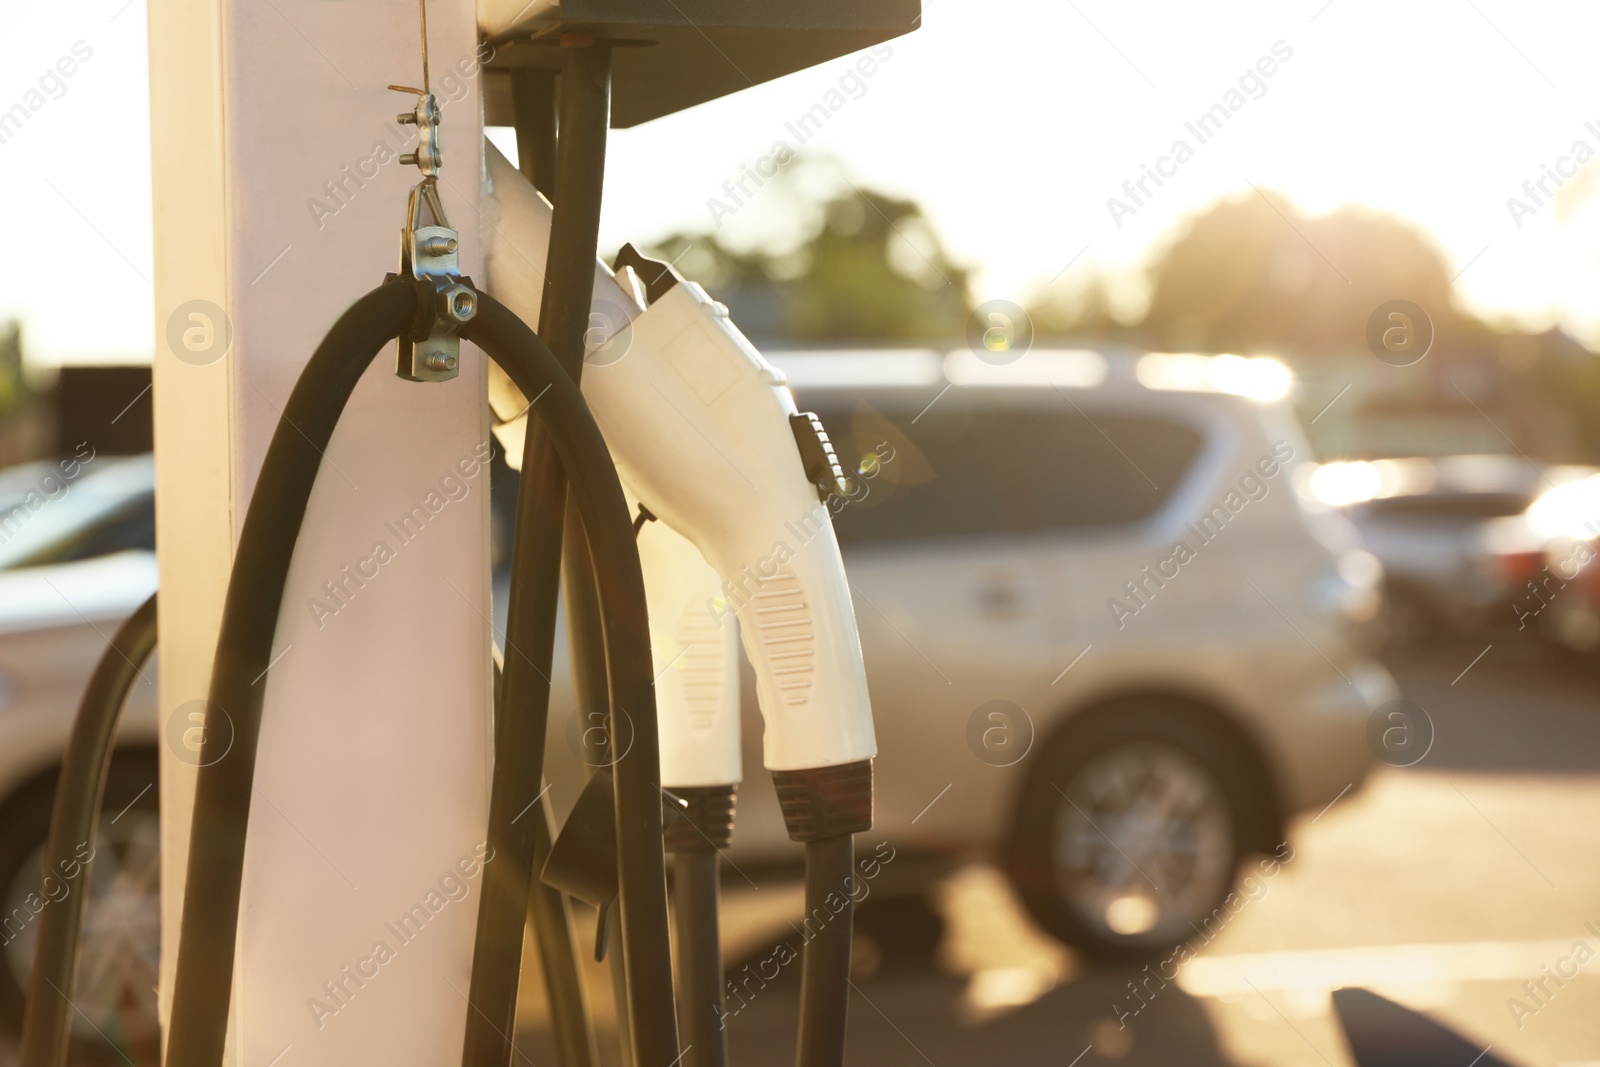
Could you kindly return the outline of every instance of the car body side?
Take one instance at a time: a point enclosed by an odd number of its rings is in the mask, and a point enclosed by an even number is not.
[[[1261,775],[1265,836],[1281,834],[1290,815],[1325,804],[1363,782],[1373,758],[1364,737],[1371,710],[1399,694],[1386,671],[1353,648],[1340,624],[1310,603],[1318,577],[1356,542],[1336,517],[1307,510],[1293,488],[1296,468],[1310,453],[1286,408],[1225,395],[1165,394],[1115,384],[1093,390],[1022,390],[986,398],[996,409],[1040,407],[1067,415],[1134,414],[1181,421],[1199,430],[1204,441],[1187,474],[1154,514],[1136,523],[1101,528],[864,545],[844,547],[876,712],[879,746],[875,835],[947,857],[994,855],[1004,844],[1035,753],[1050,739],[1095,714],[1111,714],[1135,698],[1152,697],[1225,733],[1245,750]],[[739,837],[755,852],[782,831],[759,769],[759,718],[746,712],[747,785],[741,790]],[[1254,496],[1204,544],[1192,526],[1252,473]],[[1194,549],[1191,561],[1149,576],[1182,539]],[[837,410],[842,398],[818,389],[799,397],[800,405]],[[998,731],[1012,752],[978,751]],[[900,410],[918,410],[887,396],[867,397]],[[1271,850],[1276,839],[1248,842],[1250,849]],[[1123,584],[1140,582],[1141,602]],[[1048,472],[1041,472],[1039,491],[1049,492]],[[1117,600],[1134,613],[1114,612]]]

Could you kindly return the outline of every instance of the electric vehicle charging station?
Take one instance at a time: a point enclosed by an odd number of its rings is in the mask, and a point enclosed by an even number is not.
[[[530,903],[564,1060],[588,1064],[592,1049],[558,888],[591,883],[609,914],[627,1061],[644,1067],[725,1062],[714,1014],[721,983],[715,926],[716,846],[731,831],[739,756],[734,622],[759,678],[768,757],[794,840],[806,842],[808,904],[851,876],[850,834],[870,827],[873,735],[854,617],[823,499],[846,488],[823,426],[796,410],[783,382],[700,288],[626,248],[614,271],[594,261],[606,127],[645,121],[916,28],[914,1],[727,11],[715,3],[439,3],[424,8],[421,43],[410,3],[327,11],[315,46],[280,15],[232,0],[155,7],[151,19],[158,323],[169,324],[155,364],[162,706],[171,720],[162,764],[164,945],[160,997],[168,1064],[348,1061],[509,1063],[522,944]],[[634,740],[584,792],[603,822],[571,820],[551,844],[540,784],[557,579],[563,583],[580,700],[608,706],[608,738],[626,717]],[[485,460],[492,420],[498,437],[522,442],[523,483],[501,692],[491,680]],[[116,637],[73,736],[81,791],[61,790],[51,845],[91,825],[119,666],[149,653],[150,633]],[[804,951],[800,1064],[841,1060],[850,945],[848,919],[822,931]],[[45,918],[22,1061],[64,1063],[62,981],[69,988],[80,901]],[[519,175],[481,139],[481,95],[493,111],[511,103],[524,169]],[[678,1008],[669,949],[664,842],[677,854]],[[801,553],[772,562],[770,531],[791,520],[817,524]],[[697,680],[650,692],[659,665],[680,653],[702,661]],[[612,354],[584,372],[585,346]]]

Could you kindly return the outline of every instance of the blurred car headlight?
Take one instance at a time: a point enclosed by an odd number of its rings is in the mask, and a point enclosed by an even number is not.
[[[1528,523],[1539,534],[1547,538],[1564,537],[1582,541],[1600,535],[1600,474],[1575,482],[1558,486],[1545,492],[1530,505],[1526,513]]]
[[[1347,461],[1321,464],[1312,470],[1308,480],[1308,487],[1313,499],[1332,508],[1373,500],[1383,488],[1383,473],[1376,464],[1366,461]]]

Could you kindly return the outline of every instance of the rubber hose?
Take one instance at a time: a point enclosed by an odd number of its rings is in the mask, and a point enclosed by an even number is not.
[[[599,1060],[573,947],[570,904],[561,893],[538,879],[554,833],[549,806],[536,799],[530,803],[539,810],[532,842],[510,839],[505,823],[522,819],[524,806],[515,798],[491,810],[490,838],[503,840],[517,875],[499,888],[489,907],[480,907],[469,996],[480,1009],[468,1020],[463,1042],[463,1065],[504,1065],[510,1058],[521,957],[520,928],[514,933],[517,894],[524,891],[544,977],[555,1045],[562,1067],[590,1067]],[[517,605],[519,655],[546,681],[550,674],[557,609],[547,584],[560,569],[561,540],[549,537],[549,518],[565,511],[566,481],[557,456],[545,444],[540,420],[530,418],[525,438],[517,526],[538,544],[514,556],[524,564],[514,576],[512,601]],[[554,185],[557,128],[555,72],[518,69],[511,74],[520,170],[547,197]],[[533,717],[506,752],[497,747],[497,756],[522,769],[506,784],[516,790],[541,781],[527,770],[534,735],[543,740],[548,719],[548,685],[518,681],[516,689],[536,688],[520,706],[531,708]],[[504,673],[496,673],[496,722],[504,715]],[[520,501],[524,494],[533,494],[537,505],[524,511]]]
[[[535,188],[548,198],[552,197],[555,177],[555,149],[558,133],[556,102],[556,71],[516,67],[509,71],[510,76],[519,169]]]
[[[598,239],[610,111],[610,42],[597,39],[587,46],[562,49],[559,131],[554,160],[553,213],[538,331],[573,379],[580,384],[593,298],[594,260]],[[607,668],[595,565],[580,516],[569,502],[563,532],[562,587],[576,701],[581,714],[608,705]],[[627,938],[612,938],[608,959],[617,1006],[622,1067],[636,1067],[628,1018]],[[607,732],[607,750],[619,739]],[[601,757],[605,765],[612,761],[609,751]]]
[[[540,416],[568,474],[594,560],[605,568],[598,586],[612,714],[608,736],[632,740],[625,750],[611,755],[615,787],[620,921],[629,989],[650,991],[648,996],[632,997],[628,1006],[633,1050],[637,1067],[672,1067],[681,1057],[675,1016],[662,831],[659,740],[654,695],[654,674],[643,581],[631,521],[607,447],[574,382],[559,371],[554,358],[515,313],[480,292],[480,309],[462,333],[496,358],[525,396],[537,396],[547,388],[563,414],[569,404],[581,411],[583,418],[552,418],[548,408]],[[580,460],[591,468],[583,485],[577,478]],[[534,353],[542,353],[550,371],[544,370]]]
[[[228,757],[211,762],[208,750],[217,734],[207,730],[197,777],[166,1061],[169,1067],[220,1067],[229,1015],[244,852],[265,687],[250,684],[268,668],[287,575],[301,523],[327,442],[357,382],[378,352],[410,326],[417,306],[414,282],[397,278],[366,294],[341,316],[312,356],[286,404],[270,444],[242,528],[230,576],[211,681],[207,714],[219,709],[232,720],[234,739]]]
[[[93,841],[117,721],[134,680],[156,644],[156,598],[154,594],[119,628],[92,675],[64,751],[52,816],[45,869],[62,868],[76,856],[77,842]],[[20,1046],[22,1067],[65,1067],[70,1044],[71,1005],[67,999],[74,984],[87,895],[81,892],[67,906],[48,910],[41,918]],[[558,1053],[563,1067],[586,1067],[596,1061],[584,992],[574,953],[570,909],[560,892],[541,883],[534,885],[529,910],[539,948]],[[553,837],[549,808],[542,803],[535,828],[534,869],[541,867]],[[503,706],[500,665],[495,663],[496,725],[498,731]]]
[[[727,1062],[721,943],[719,933],[719,851],[709,847],[674,852],[673,857],[674,880],[673,903],[678,940],[680,1015],[682,1037],[690,1051],[684,1058],[688,1067],[724,1067]]]
[[[809,930],[813,918],[819,923],[815,934],[803,944],[800,1026],[797,1054],[797,1067],[839,1067],[843,1063],[850,982],[853,869],[853,836],[845,833],[806,842],[805,906],[804,928]],[[827,906],[830,898],[843,901],[842,909],[836,913]]]
[[[227,593],[210,694],[210,707],[225,709],[234,726],[232,758],[202,763],[197,782],[167,1057],[168,1067],[221,1067],[230,1004],[243,862],[264,689],[251,684],[268,666],[287,573],[322,453],[359,378],[387,341],[408,327],[415,313],[416,291],[412,281],[398,278],[367,294],[342,316],[319,346],[292,391],[268,450],[242,529]],[[597,552],[615,572],[604,587],[607,645],[616,649],[612,687],[634,724],[634,745],[617,770],[619,858],[624,930],[640,946],[633,975],[638,987],[669,991],[665,997],[641,998],[635,1032],[641,1067],[669,1067],[679,1056],[672,1002],[659,789],[659,764],[644,588],[624,497],[604,442],[576,387],[529,329],[488,294],[477,293],[480,310],[464,334],[498,359],[525,395],[550,394],[544,413]]]
[[[562,892],[534,878],[532,891],[528,896],[528,917],[533,923],[534,940],[539,953],[539,968],[544,976],[544,997],[550,1010],[550,1032],[555,1038],[555,1054],[562,1067],[588,1067],[601,1061],[595,1043],[594,1027],[589,1024],[589,999],[584,991],[584,978],[578,968],[578,938],[573,932],[573,908]],[[550,840],[556,836],[550,821],[550,807],[541,802],[538,820],[534,825],[534,864],[541,868],[550,852]]]
[[[598,240],[606,147],[610,116],[611,48],[609,41],[597,40],[585,47],[562,47],[559,134],[556,149],[552,215],[538,333],[576,381],[585,352],[584,337],[591,325],[592,289]]]
[[[566,473],[550,444],[545,421],[530,417],[526,431],[509,610],[506,689],[509,707],[531,707],[538,722],[537,736],[525,736],[515,724],[496,754],[519,767],[542,767],[551,655],[562,576],[579,714],[609,706],[606,655],[594,569],[578,514],[567,504]],[[610,98],[609,43],[597,42],[589,47],[563,48],[559,138],[547,177],[553,176],[555,200],[538,331],[574,383],[580,378],[591,301]],[[525,770],[508,775],[491,799],[488,840],[499,850],[503,841],[512,860],[498,887],[486,884],[480,906],[469,998],[477,1011],[469,1014],[463,1044],[463,1067],[506,1067],[510,1062],[527,884],[523,880],[531,858],[532,840],[527,826],[514,826],[541,777]],[[516,99],[517,114],[533,113],[530,123],[519,122],[519,144],[548,157],[552,130],[546,128],[548,100],[537,99],[544,86],[530,81]],[[619,938],[615,960],[626,953]],[[542,167],[537,158],[528,160],[531,169]]]
[[[157,597],[153,593],[119,628],[95,668],[79,706],[63,756],[54,799],[44,869],[65,871],[84,842],[94,842],[107,772],[125,699],[157,641]],[[78,892],[40,913],[37,941],[24,1017],[19,1059],[23,1067],[66,1067],[78,951],[86,911],[89,863],[82,863]]]
[[[595,1045],[584,986],[579,968],[570,902],[557,890],[535,879],[529,898],[529,916],[533,929],[546,989],[546,997],[559,1064],[563,1067],[589,1067],[600,1062]],[[550,851],[554,833],[549,805],[542,805],[542,813],[535,825],[535,869],[541,868]]]
[[[566,476],[558,453],[542,444],[549,436],[541,418],[529,417],[513,539],[503,681],[505,720],[497,734],[486,839],[504,864],[482,885],[468,997],[473,1009],[468,1014],[463,1038],[462,1067],[507,1067],[511,1060],[525,921],[540,868],[536,863],[538,822],[521,814],[539,801],[548,725],[553,647],[556,634],[561,560],[560,522],[567,502]]]
[[[599,1062],[582,977],[579,970],[570,902],[561,892],[535,878],[528,898],[528,916],[539,956],[558,1061],[561,1067],[588,1067]],[[553,813],[549,805],[540,800],[529,814],[536,819],[533,870],[539,871],[548,857],[554,835]],[[498,651],[494,666],[494,720],[497,737],[504,717],[503,673]]]

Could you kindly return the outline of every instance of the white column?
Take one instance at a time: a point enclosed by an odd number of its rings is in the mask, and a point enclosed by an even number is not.
[[[482,356],[467,345],[457,381],[429,386],[396,379],[392,344],[361,383],[327,454],[299,540],[270,669],[247,851],[229,1061],[247,1067],[374,1062],[436,1066],[459,1057],[486,822],[490,721],[487,553],[488,451]],[[399,228],[416,169],[398,163],[416,134],[393,120],[415,101],[384,86],[422,83],[415,0],[152,0],[150,15],[156,310],[155,400],[161,595],[161,705],[169,741],[162,751],[163,907],[162,1014],[170,1011],[196,756],[184,742],[188,702],[205,699],[231,557],[265,450],[301,368],[338,315],[397,266]],[[428,7],[433,87],[445,109],[442,197],[462,240],[462,269],[477,271],[480,126],[473,3],[433,0]]]

